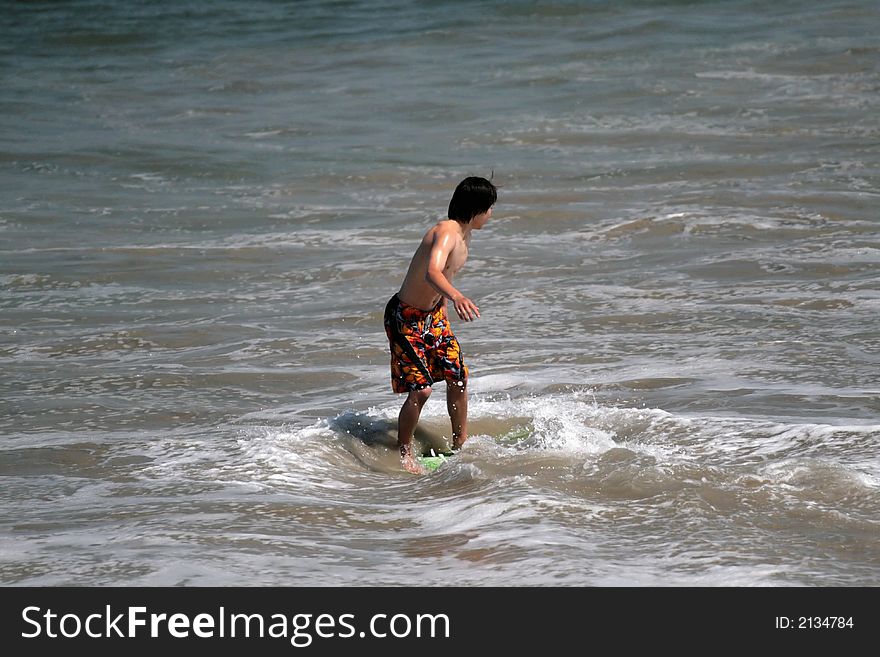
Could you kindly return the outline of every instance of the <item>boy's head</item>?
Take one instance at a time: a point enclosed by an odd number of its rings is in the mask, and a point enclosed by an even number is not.
[[[497,189],[489,180],[479,177],[467,177],[459,183],[454,192],[448,208],[448,218],[468,224],[474,217],[489,210],[497,200]]]

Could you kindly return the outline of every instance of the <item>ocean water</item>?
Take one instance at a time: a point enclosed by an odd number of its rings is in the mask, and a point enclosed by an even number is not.
[[[0,585],[195,585],[880,586],[880,6],[870,1],[573,2],[480,1],[196,2],[8,2],[0,23]],[[465,175],[491,176],[501,186],[493,220],[473,237],[470,260],[455,283],[482,309],[479,322],[454,324],[470,368],[471,439],[459,457],[427,477],[403,472],[389,437],[401,400],[391,393],[382,312],[423,232],[444,215],[453,187]],[[437,436],[448,432],[443,390],[437,390],[423,413],[423,426]]]

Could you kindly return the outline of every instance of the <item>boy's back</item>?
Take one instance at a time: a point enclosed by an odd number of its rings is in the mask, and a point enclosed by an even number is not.
[[[461,226],[457,221],[448,219],[439,222],[426,232],[412,259],[408,270],[398,294],[401,300],[409,305],[428,310],[436,306],[442,295],[429,281],[429,266],[434,265],[450,283],[467,260],[469,236],[465,237]]]

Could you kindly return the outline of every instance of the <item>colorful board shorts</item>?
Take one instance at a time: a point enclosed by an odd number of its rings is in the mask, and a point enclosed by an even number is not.
[[[433,385],[435,381],[459,382],[466,386],[468,370],[463,361],[460,346],[450,327],[443,297],[433,309],[428,311],[405,304],[395,294],[387,304],[384,316],[384,326],[390,343],[391,355],[391,375],[392,389],[397,393],[416,391]]]

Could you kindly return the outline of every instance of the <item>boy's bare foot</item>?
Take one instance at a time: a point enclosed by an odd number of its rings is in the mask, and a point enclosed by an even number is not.
[[[426,474],[426,470],[420,465],[413,454],[411,445],[400,445],[401,462],[405,470],[414,474]]]
[[[421,475],[426,473],[425,469],[412,457],[406,459],[402,459],[402,464],[405,470],[413,474]]]

